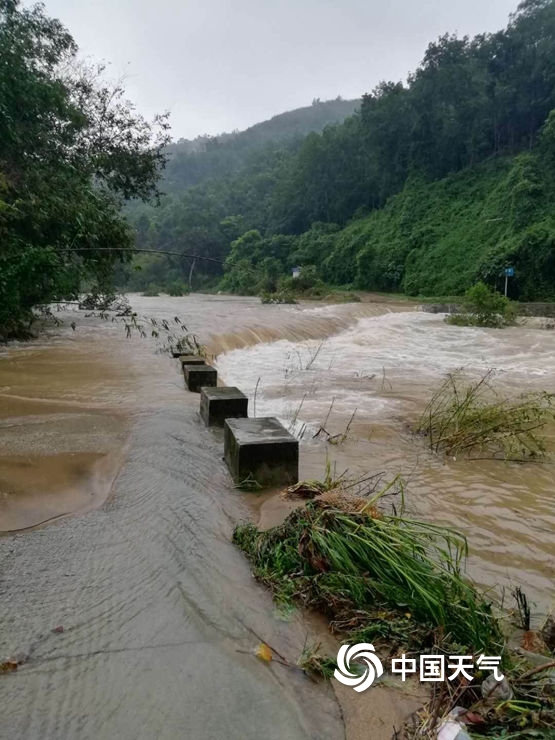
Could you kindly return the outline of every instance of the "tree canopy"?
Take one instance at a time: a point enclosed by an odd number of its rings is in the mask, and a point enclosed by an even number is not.
[[[0,338],[16,333],[31,319],[33,306],[76,295],[84,283],[104,289],[110,283],[114,261],[129,258],[125,250],[133,245],[133,234],[121,213],[122,200],[133,197],[147,199],[156,195],[156,183],[165,155],[167,121],[163,115],[147,123],[125,99],[122,86],[106,84],[101,67],[91,68],[79,62],[76,43],[58,20],[47,17],[42,6],[24,7],[16,0],[0,0]]]

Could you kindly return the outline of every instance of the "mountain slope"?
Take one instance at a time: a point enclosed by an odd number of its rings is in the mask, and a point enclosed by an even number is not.
[[[331,282],[355,285],[364,290],[403,291],[410,295],[456,295],[481,278],[501,289],[505,267],[515,267],[515,276],[510,282],[510,294],[524,300],[555,299],[555,190],[546,153],[541,147],[536,151],[511,157],[496,158],[438,181],[430,182],[417,178],[409,180],[401,193],[390,199],[384,208],[352,222],[345,229],[322,235],[316,228],[299,238],[293,260],[301,264],[320,264],[324,278]]]
[[[169,160],[165,175],[165,188],[174,192],[202,183],[211,178],[233,175],[240,171],[247,165],[253,154],[269,145],[279,145],[290,146],[312,132],[321,132],[326,126],[341,123],[356,110],[361,100],[345,100],[338,98],[328,101],[315,100],[312,105],[279,114],[266,121],[258,123],[241,132],[226,133],[213,137],[202,136],[192,140],[182,139],[168,147]]]

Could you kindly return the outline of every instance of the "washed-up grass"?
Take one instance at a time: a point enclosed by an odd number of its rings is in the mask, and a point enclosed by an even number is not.
[[[469,737],[493,740],[523,740],[527,738],[542,738],[546,740],[555,738],[555,693],[553,689],[553,670],[555,662],[547,659],[544,663],[529,670],[523,670],[522,662],[503,670],[505,677],[503,682],[498,688],[494,682],[488,691],[483,688],[484,676],[479,673],[471,683],[459,676],[456,680],[433,684],[431,700],[406,722],[402,736],[408,740],[437,740],[438,729],[451,712],[456,711],[458,721],[463,723]]]
[[[318,678],[331,679],[337,666],[337,664],[335,660],[321,653],[321,642],[314,645],[306,644],[296,664],[309,676],[313,678]]]
[[[426,437],[431,450],[451,456],[464,455],[474,457],[498,458],[521,461],[544,458],[546,451],[546,444],[541,432],[547,421],[555,417],[554,394],[545,392],[525,394],[510,398],[499,395],[491,385],[492,371],[488,372],[477,381],[465,382],[460,371],[448,375],[428,404],[415,428],[415,432]]]
[[[252,524],[241,524],[234,531],[234,541],[253,562],[255,575],[272,589],[277,600],[283,603],[295,601],[327,613],[337,631],[350,635],[390,639],[394,637],[398,643],[414,645],[448,643],[474,650],[493,651],[497,655],[502,650],[503,638],[490,604],[462,575],[468,547],[465,538],[452,530],[410,518],[402,512],[395,515],[378,514],[375,507],[379,494],[358,511],[346,511],[318,498],[290,514],[282,524],[267,531],[260,531]]]
[[[323,492],[313,483],[303,485],[318,497],[290,514],[283,524],[263,532],[250,523],[237,526],[233,539],[252,561],[255,575],[271,588],[276,599],[283,604],[299,603],[327,614],[331,628],[349,643],[372,642],[381,655],[398,653],[458,655],[499,655],[505,678],[503,685],[485,689],[487,674],[478,670],[470,682],[463,677],[431,684],[431,700],[405,724],[403,738],[437,740],[438,727],[455,707],[472,738],[555,737],[555,697],[553,678],[555,661],[547,656],[543,664],[528,666],[520,654],[507,649],[501,623],[493,612],[491,602],[463,575],[468,543],[455,531],[407,517],[402,500],[403,488],[398,478],[365,499],[349,496],[345,483],[340,481],[337,488]],[[305,647],[297,664],[310,676],[329,678],[334,661],[320,654],[319,647]],[[382,513],[384,498],[394,490],[402,497],[398,512]]]

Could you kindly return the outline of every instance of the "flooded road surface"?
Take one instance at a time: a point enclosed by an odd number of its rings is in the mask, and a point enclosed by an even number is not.
[[[26,527],[72,512],[79,512],[32,530],[0,536],[0,657],[17,656],[23,663],[16,672],[0,676],[1,737],[12,738],[259,738],[344,738],[342,715],[329,686],[312,684],[297,671],[252,657],[258,642],[266,640],[294,663],[299,656],[311,626],[298,614],[283,622],[267,592],[252,579],[247,561],[229,542],[234,523],[257,513],[266,524],[284,513],[273,499],[251,497],[232,488],[222,458],[222,433],[204,428],[197,415],[199,396],[185,392],[177,362],[154,352],[152,340],[125,339],[124,327],[75,314],[39,342],[14,345],[0,355],[0,531]],[[485,462],[442,461],[406,431],[444,372],[466,364],[474,374],[492,366],[500,369],[499,381],[507,391],[554,387],[555,333],[518,329],[495,332],[447,327],[439,317],[416,312],[411,304],[364,303],[335,306],[261,306],[258,299],[193,296],[185,298],[132,298],[138,312],[159,318],[182,317],[215,356],[221,379],[253,396],[256,389],[256,414],[277,414],[301,434],[301,476],[322,477],[327,455],[339,470],[401,472],[407,477],[409,509],[460,528],[470,537],[472,574],[483,583],[524,583],[526,592],[545,610],[553,597],[553,467]],[[312,437],[334,400],[327,427],[340,434],[357,408],[346,442],[335,447]],[[382,732],[372,730],[374,739],[391,736],[390,720]],[[348,737],[366,737],[359,724]]]
[[[199,395],[186,393],[177,361],[154,353],[150,340],[126,340],[122,327],[77,317],[75,333],[65,324],[58,336],[9,348],[0,360],[2,419],[0,438],[3,464],[2,495],[10,501],[1,530],[18,522],[16,497],[22,497],[21,521],[27,525],[40,510],[41,490],[50,499],[42,514],[62,514],[71,503],[68,491],[76,496],[78,511],[93,488],[99,459],[114,456],[115,480],[98,485],[98,495],[107,500],[100,508],[71,516],[34,530],[0,536],[0,657],[22,661],[17,671],[0,676],[1,738],[149,738],[271,738],[344,738],[344,727],[339,707],[330,686],[313,684],[296,669],[262,662],[252,654],[261,640],[266,640],[295,664],[306,640],[307,628],[298,614],[288,622],[278,616],[270,597],[252,578],[248,563],[230,542],[233,524],[250,515],[242,494],[233,489],[222,459],[222,435],[205,429],[197,418]],[[209,318],[198,316],[198,329]],[[29,462],[18,467],[15,458]]]

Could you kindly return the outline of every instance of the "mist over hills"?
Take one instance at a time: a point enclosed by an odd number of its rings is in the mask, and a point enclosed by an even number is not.
[[[420,65],[408,77],[407,83],[383,82],[359,101],[329,101],[276,116],[243,132],[172,144],[163,186],[167,194],[158,209],[133,205],[128,216],[136,231],[138,245],[156,249],[171,248],[185,254],[212,258],[226,265],[197,261],[194,287],[213,286],[239,293],[280,292],[293,265],[304,267],[313,280],[364,290],[385,290],[417,295],[460,294],[479,279],[495,287],[506,266],[517,269],[511,284],[512,297],[529,300],[555,298],[555,0],[523,0],[502,30],[469,38],[447,34],[430,43]],[[190,257],[174,263],[156,256],[137,258],[142,271],[127,274],[127,286],[140,290],[189,279]]]
[[[192,139],[179,139],[167,147],[169,159],[164,176],[165,189],[177,190],[198,184],[213,176],[227,175],[239,171],[247,162],[250,154],[267,144],[290,143],[299,141],[311,132],[320,132],[327,126],[341,123],[360,106],[360,100],[344,100],[340,97],[327,101],[313,100],[311,105],[278,114],[267,120],[256,124],[243,131],[237,131],[211,136],[202,135]]]

